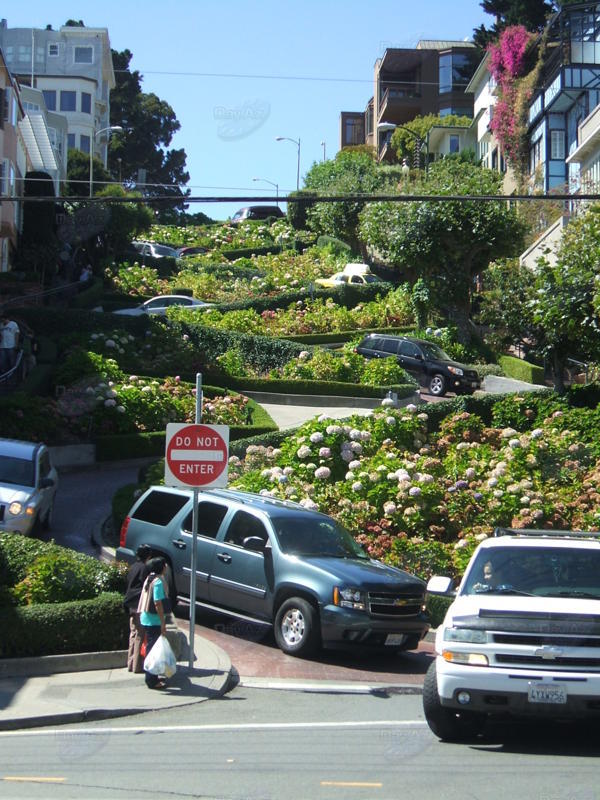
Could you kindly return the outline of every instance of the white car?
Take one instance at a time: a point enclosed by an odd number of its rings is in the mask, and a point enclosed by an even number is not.
[[[178,258],[179,254],[177,249],[168,246],[150,242],[137,241],[133,241],[132,244],[133,249],[142,256],[149,256],[155,258],[163,258],[167,257]]]
[[[130,308],[121,309],[111,312],[114,314],[123,315],[138,316],[146,314],[165,315],[167,308],[175,306],[203,310],[212,307],[213,304],[209,303],[184,295],[166,295],[152,298],[137,306]]]
[[[28,535],[42,527],[50,528],[55,497],[58,486],[58,474],[51,462],[49,449],[43,444],[9,439],[0,439],[0,531],[13,532]]]

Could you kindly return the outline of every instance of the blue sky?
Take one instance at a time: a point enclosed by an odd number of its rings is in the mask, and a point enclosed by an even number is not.
[[[324,155],[333,158],[339,147],[339,115],[342,110],[363,110],[372,93],[373,64],[387,47],[414,47],[419,39],[466,39],[481,22],[489,26],[494,20],[483,12],[477,0],[378,0],[374,4],[358,0],[257,0],[250,2],[239,0],[183,0],[159,1],[105,0],[101,3],[31,0],[2,10],[9,27],[60,27],[68,18],[81,19],[88,26],[108,27],[112,49],[133,51],[132,67],[143,74],[142,91],[153,92],[171,104],[182,127],[171,146],[185,148],[192,196],[274,195],[276,188],[254,176],[279,185],[280,196],[296,187],[297,145],[288,141],[275,141],[277,135],[300,141],[301,176]],[[231,215],[242,203],[192,205],[190,211],[202,211],[219,220]]]

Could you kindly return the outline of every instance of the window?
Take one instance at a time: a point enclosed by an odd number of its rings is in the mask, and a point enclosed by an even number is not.
[[[450,135],[449,140],[449,151],[452,155],[452,153],[458,153],[460,149],[460,140],[458,135]]]
[[[46,105],[47,109],[50,111],[56,111],[56,90],[49,90],[43,89],[42,92]]]
[[[74,49],[74,63],[79,64],[93,64],[93,46],[76,46]]]
[[[85,153],[90,153],[90,147],[91,141],[89,136],[82,134],[80,136],[80,150]]]
[[[3,158],[0,162],[0,196],[8,196],[8,160]]]
[[[3,114],[3,121],[14,127],[17,122],[17,101],[13,90],[7,87],[4,91]]]
[[[45,50],[44,46],[36,46],[35,51],[35,56],[36,62],[43,64],[45,59]]]
[[[398,341],[391,339],[385,339],[383,342],[382,351],[392,354],[397,354],[398,350]]]
[[[71,133],[67,133],[67,145],[68,149],[74,149],[75,147],[75,134]]]
[[[51,57],[55,57],[59,56],[59,44],[57,43],[48,43],[48,56]]]
[[[24,110],[27,112],[39,112],[41,107],[37,104],[26,101],[22,103]]]
[[[416,358],[421,355],[419,348],[413,343],[408,341],[402,341],[400,348],[400,354],[407,357]]]
[[[474,54],[460,53],[450,53],[439,56],[439,94],[455,91],[463,92],[474,72],[476,64]]]
[[[185,506],[189,499],[188,496],[160,491],[152,491],[135,511],[132,518],[153,524],[166,526],[180,510]]]
[[[215,538],[219,530],[221,524],[227,512],[227,507],[219,504],[208,502],[200,502],[199,507],[198,532],[199,535],[211,538]],[[193,520],[192,519],[192,511],[186,517],[182,527],[184,531],[192,533]]]
[[[91,113],[91,93],[82,92],[81,97],[81,112],[89,114]]]
[[[68,90],[61,90],[60,95],[60,111],[67,112],[72,111],[76,111],[76,92]]]
[[[224,541],[235,545],[242,546],[245,539],[252,536],[256,536],[262,538],[265,542],[268,541],[268,535],[263,524],[259,519],[244,511],[237,511],[234,516],[230,524]]]
[[[533,174],[540,163],[542,163],[542,139],[541,136],[538,140],[533,143],[530,149],[530,174]]]
[[[17,61],[26,61],[31,62],[31,46],[27,45],[19,45],[17,48]]]
[[[551,151],[550,158],[554,160],[564,160],[565,156],[565,138],[564,131],[560,130],[553,130],[550,132],[551,144]]]
[[[444,93],[452,91],[452,54],[441,55],[439,59],[439,93]]]

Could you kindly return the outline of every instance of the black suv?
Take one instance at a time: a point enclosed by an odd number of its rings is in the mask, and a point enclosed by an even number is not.
[[[270,217],[275,217],[280,218],[285,216],[282,210],[277,206],[250,206],[239,209],[231,219],[231,223],[235,224],[247,220],[264,220]]]
[[[454,361],[438,346],[430,342],[410,337],[375,334],[368,334],[354,350],[368,358],[396,357],[399,365],[418,380],[420,384],[427,386],[433,396],[442,396],[448,391],[453,391],[457,394],[471,394],[480,387],[481,382],[477,372],[471,367]]]
[[[199,529],[197,538],[196,597],[198,605],[273,626],[278,647],[290,655],[307,656],[320,645],[336,647],[384,647],[389,651],[415,649],[430,626],[424,608],[425,582],[405,572],[369,558],[352,536],[331,517],[293,503],[240,491],[215,489],[201,492],[199,502]],[[117,558],[133,562],[138,545],[146,544],[169,561],[171,596],[189,603],[192,547],[192,490],[152,486],[135,503],[123,524]]]

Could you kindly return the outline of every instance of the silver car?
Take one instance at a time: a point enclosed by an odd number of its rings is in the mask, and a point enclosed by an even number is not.
[[[52,464],[48,447],[44,444],[8,439],[0,439],[0,531],[14,532],[28,535],[42,528],[50,528],[55,497],[58,486],[58,474]]]
[[[198,310],[204,310],[214,305],[185,295],[164,295],[152,298],[137,306],[113,311],[112,313],[120,315],[139,316],[146,314],[165,316],[167,308],[176,306]]]

